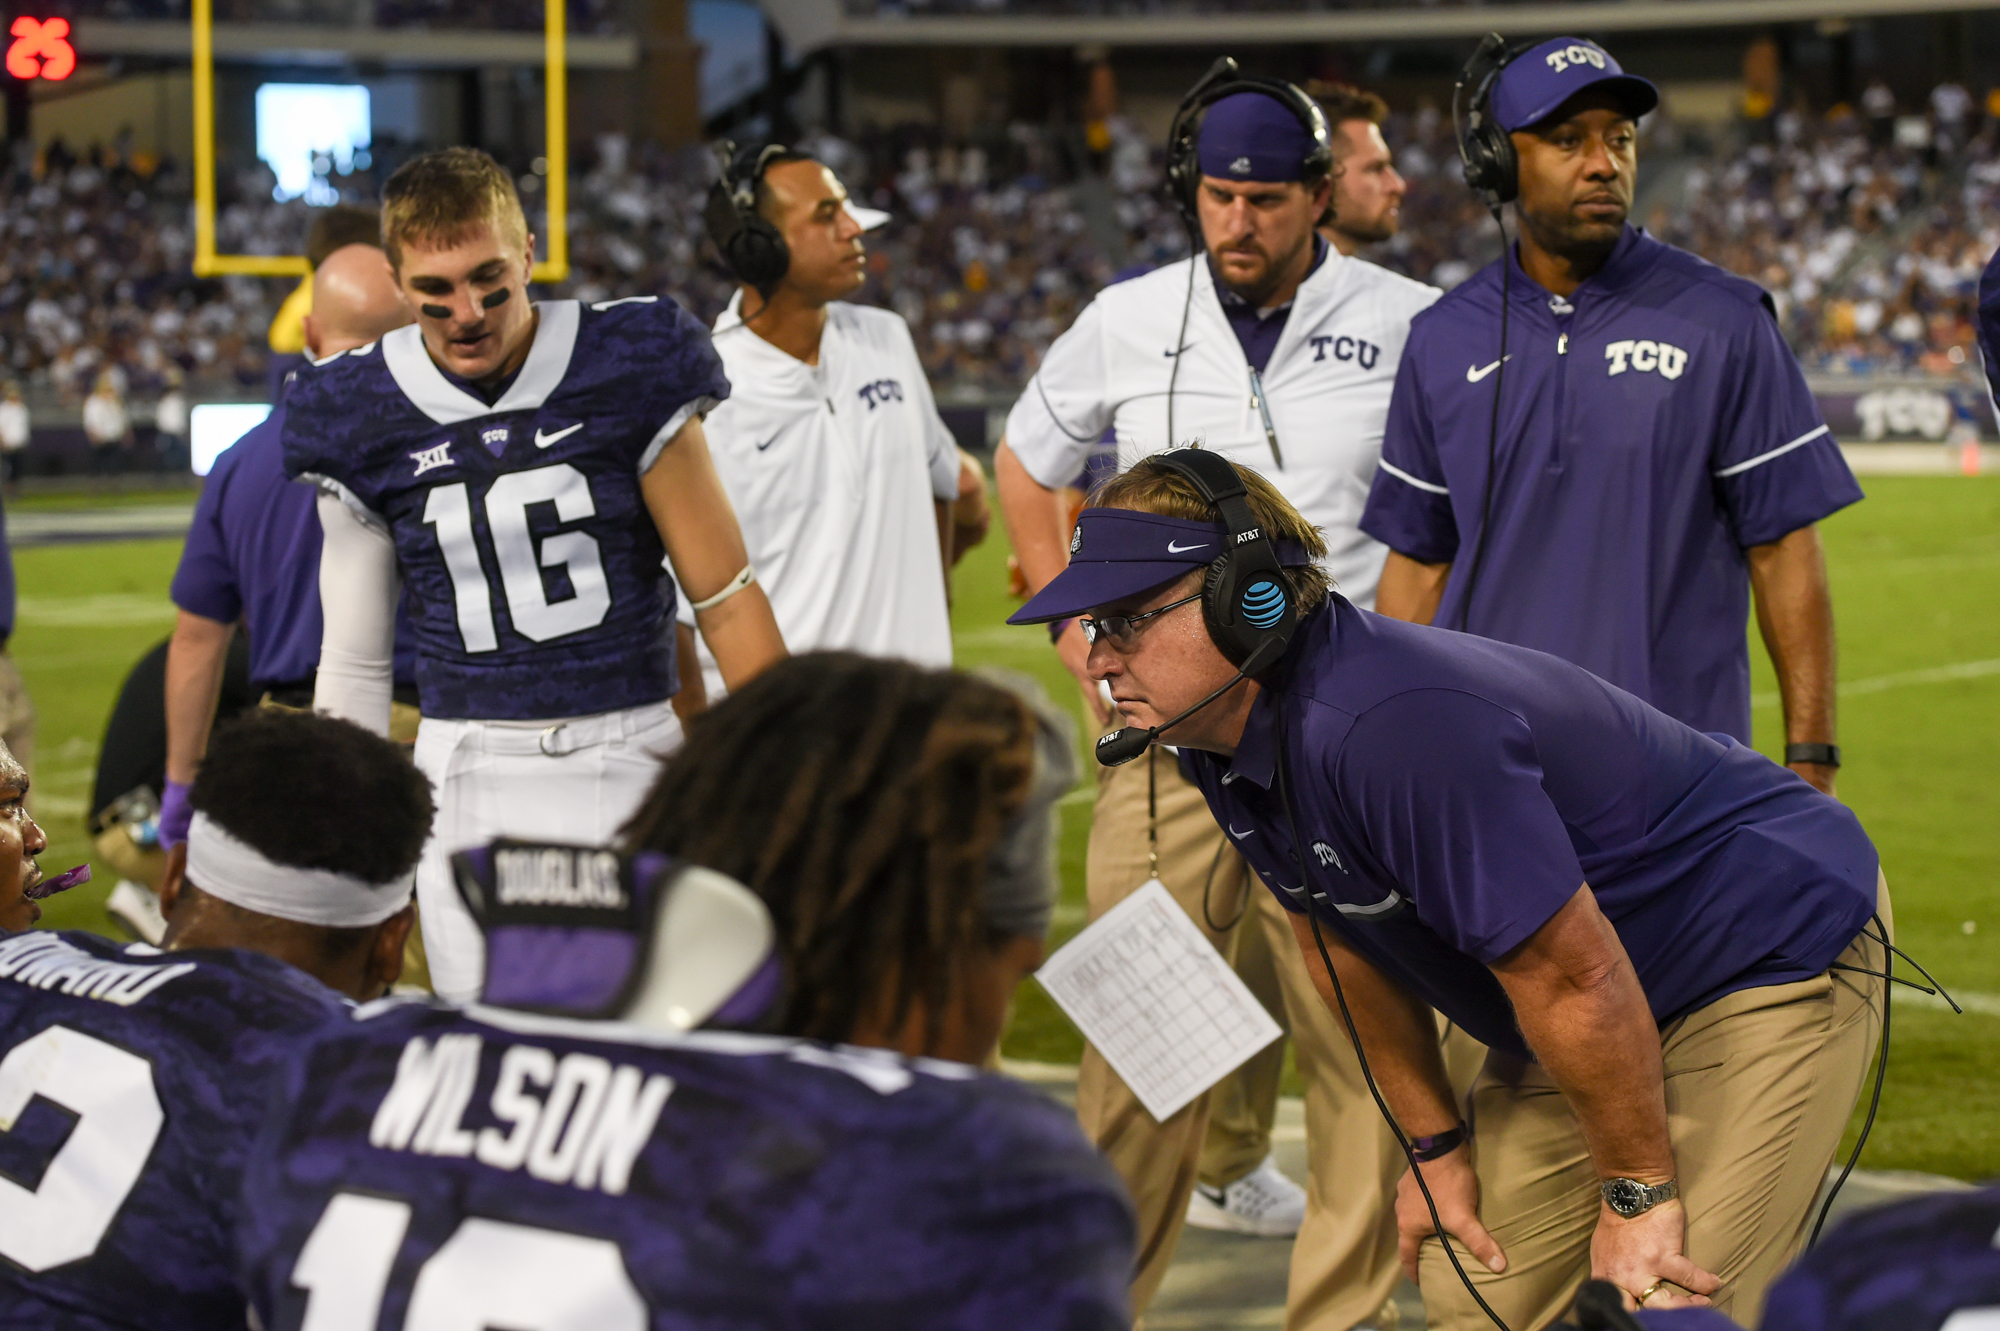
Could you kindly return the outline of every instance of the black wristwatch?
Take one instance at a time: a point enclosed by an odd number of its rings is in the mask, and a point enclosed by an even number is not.
[[[1838,768],[1841,764],[1841,751],[1837,745],[1821,743],[1793,743],[1786,746],[1784,753],[1785,764],[1804,763]]]
[[[1620,1177],[1605,1180],[1601,1187],[1602,1196],[1607,1205],[1623,1218],[1634,1218],[1667,1201],[1672,1200],[1678,1196],[1677,1182],[1672,1180],[1660,1184],[1648,1185],[1633,1179]]]

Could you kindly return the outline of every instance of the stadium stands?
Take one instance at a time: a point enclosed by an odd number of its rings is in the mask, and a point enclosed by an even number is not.
[[[1852,114],[1825,118],[1787,112],[1706,148],[1690,149],[1669,123],[1650,127],[1645,171],[1681,173],[1668,199],[1641,203],[1654,230],[1766,285],[1809,371],[1841,376],[1958,374],[1971,351],[1973,292],[1982,261],[2000,242],[2000,146],[1990,123],[1938,134],[1938,118],[1912,119],[1886,140]],[[892,211],[895,221],[871,238],[873,283],[864,296],[907,317],[941,392],[1002,395],[1014,391],[1089,294],[1119,273],[1168,261],[1184,250],[1178,222],[1158,194],[1158,149],[1115,120],[1109,148],[1092,153],[1068,129],[1018,124],[980,144],[951,144],[912,129],[814,143],[862,199]],[[0,188],[0,226],[12,242],[0,260],[0,358],[36,404],[78,404],[106,368],[143,412],[178,366],[198,398],[253,396],[265,381],[265,328],[287,285],[247,278],[191,279],[186,177],[170,162],[127,161],[116,149],[82,158],[57,146]],[[572,277],[558,293],[594,299],[640,291],[672,292],[706,320],[725,304],[731,287],[704,254],[700,217],[707,167],[705,154],[634,153],[612,139],[580,163],[572,223]],[[1385,128],[1410,187],[1400,236],[1374,257],[1388,266],[1448,288],[1497,254],[1497,231],[1461,183],[1448,118],[1429,106],[1395,114]],[[217,217],[221,248],[242,253],[297,253],[310,213],[301,203],[269,203],[269,184],[248,173]],[[539,211],[540,179],[521,177],[531,218]]]

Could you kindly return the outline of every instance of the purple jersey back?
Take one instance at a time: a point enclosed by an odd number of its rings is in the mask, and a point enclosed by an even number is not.
[[[586,305],[571,301],[541,302],[534,344],[517,377],[490,406],[447,378],[430,359],[415,325],[300,371],[288,392],[284,445],[287,473],[319,482],[393,536],[418,643],[417,679],[423,714],[439,718],[532,719],[586,715],[659,702],[677,687],[669,622],[675,591],[663,575],[664,548],[640,494],[640,478],[681,425],[727,396],[729,387],[706,330],[669,298],[644,297]]]
[[[365,1009],[344,1029],[329,1028],[297,1065],[246,1171],[241,1252],[255,1307],[269,1331],[292,1331],[322,1316],[315,1299],[349,1306],[353,1326],[416,1327],[449,1308],[457,1325],[530,1326],[539,1331],[738,1331],[837,1327],[1088,1331],[1129,1327],[1125,1296],[1133,1259],[1133,1221],[1120,1183],[1062,1107],[1024,1087],[962,1066],[914,1062],[884,1053],[733,1034],[666,1036],[622,1026],[397,1001]]]
[[[2000,1320],[2000,1187],[1937,1194],[1865,1211],[1842,1223],[1773,1286],[1766,1302],[1762,1326],[1774,1331],[1937,1331],[1958,1311],[1970,1313],[1961,1323],[1968,1331]]]
[[[229,1234],[243,1158],[258,1128],[272,1077],[303,1033],[344,1011],[345,1002],[301,972],[260,954],[225,949],[166,954],[81,933],[34,932],[0,936],[0,1328],[141,1328],[180,1331],[244,1325],[245,1299],[237,1286]]]

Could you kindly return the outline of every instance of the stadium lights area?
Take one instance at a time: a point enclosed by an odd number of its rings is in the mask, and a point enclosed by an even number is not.
[[[339,192],[326,177],[330,169],[346,174],[369,165],[368,150],[372,142],[370,92],[362,85],[267,83],[258,87],[255,98],[256,152],[278,179],[272,195],[279,202],[303,197],[309,205],[325,206],[338,202]]]
[[[232,446],[245,434],[268,417],[272,410],[271,405],[262,403],[217,403],[196,405],[190,413],[189,430],[190,464],[194,476],[206,476],[222,453]]]

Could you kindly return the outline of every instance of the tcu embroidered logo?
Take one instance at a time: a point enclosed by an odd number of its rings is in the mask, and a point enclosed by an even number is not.
[[[1573,65],[1589,64],[1600,70],[1606,68],[1607,58],[1604,52],[1594,47],[1574,44],[1549,54],[1545,60],[1552,71],[1559,73]]]
[[[1080,549],[1081,541],[1081,530],[1079,525],[1073,532],[1072,539],[1069,546],[1070,552],[1073,556]]]
[[[857,395],[867,403],[871,412],[880,404],[892,401],[903,401],[904,395],[900,383],[892,379],[884,379],[862,386]]]
[[[1345,874],[1345,869],[1336,850],[1325,841],[1314,841],[1311,848],[1318,862],[1323,866],[1337,867]]]
[[[1684,371],[1688,360],[1688,352],[1670,344],[1648,340],[1623,340],[1607,344],[1606,357],[1609,362],[1608,375],[1615,376],[1626,372],[1628,368],[1641,372],[1655,372],[1670,380],[1678,379]]]
[[[1344,362],[1358,362],[1364,370],[1372,370],[1378,362],[1381,348],[1366,340],[1344,335],[1317,335],[1309,339],[1315,350],[1314,362],[1326,361],[1330,348],[1333,360]]]
[[[505,425],[483,427],[480,433],[481,443],[497,456],[505,451],[510,441],[510,428]]]
[[[420,476],[430,470],[454,465],[454,461],[449,454],[450,440],[428,449],[420,450],[408,455],[417,463],[413,475]]]
[[[1231,162],[1229,169],[1232,175],[1239,176],[1248,176],[1253,168],[1251,159],[1246,156],[1239,156]]]

